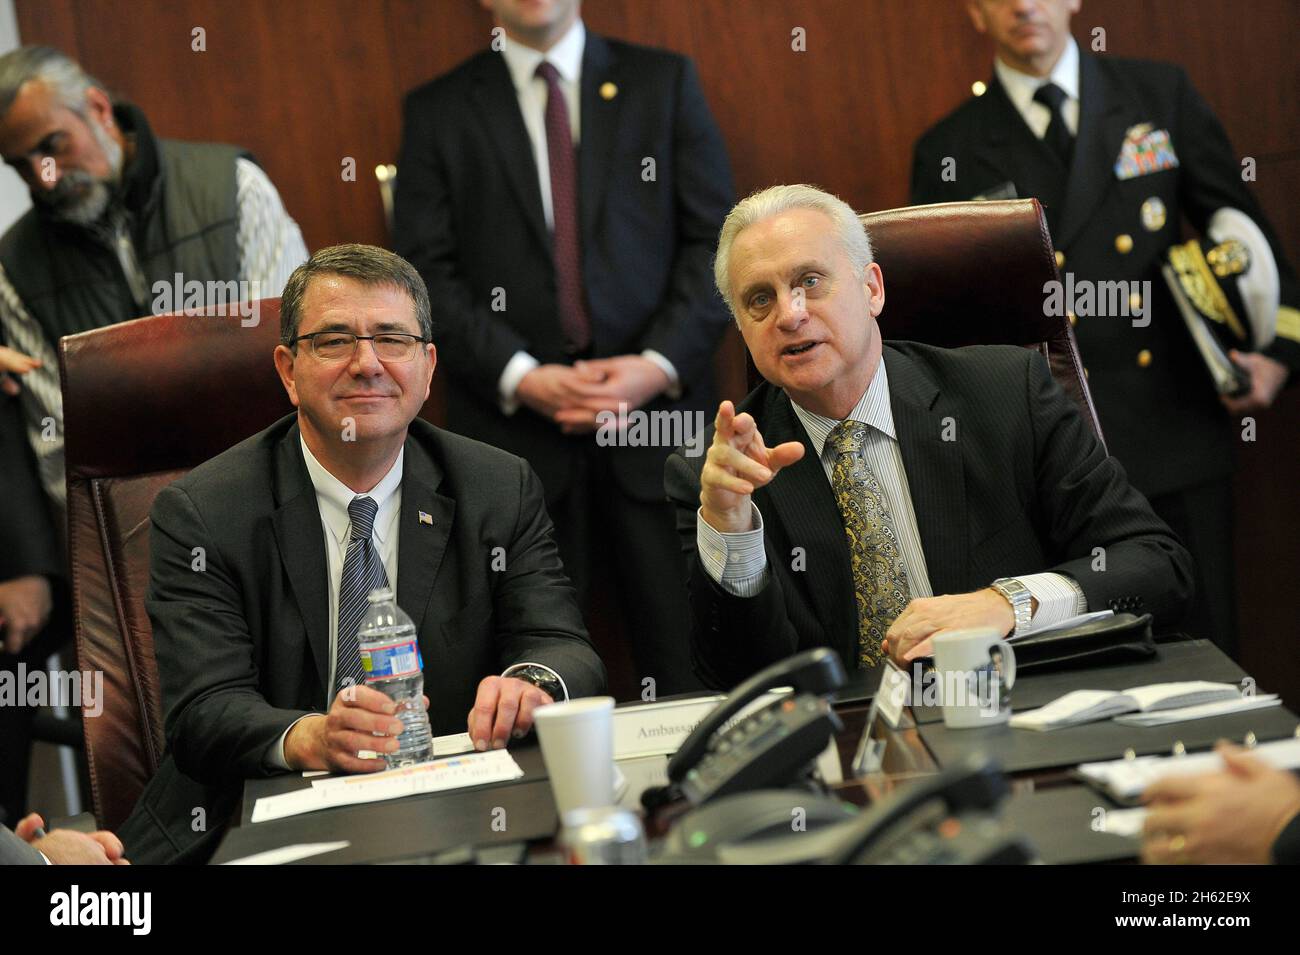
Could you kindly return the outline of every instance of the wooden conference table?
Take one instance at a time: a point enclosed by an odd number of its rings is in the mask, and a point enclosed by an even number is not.
[[[1073,780],[1068,771],[1079,763],[1118,758],[1131,749],[1136,755],[1169,754],[1179,745],[1188,753],[1209,749],[1218,739],[1267,741],[1297,734],[1297,717],[1283,706],[1157,727],[1136,728],[1105,722],[1042,733],[999,726],[949,731],[935,707],[911,706],[896,730],[876,719],[872,734],[885,741],[882,771],[853,780],[851,766],[870,711],[870,687],[860,681],[841,690],[836,708],[845,726],[836,739],[845,780],[832,788],[844,800],[865,806],[977,749],[995,757],[1011,780],[1012,794],[1003,811],[1009,826],[1025,834],[1046,863],[1131,862],[1137,855],[1137,841],[1102,831],[1095,824],[1099,810],[1119,808],[1102,794]],[[219,863],[286,846],[347,840],[347,847],[303,860],[317,863],[557,861],[553,846],[558,820],[541,754],[532,738],[510,748],[525,776],[511,782],[327,810],[256,824],[250,822],[255,799],[311,785],[298,774],[246,781],[240,820],[228,830],[212,862]],[[1156,658],[1138,663],[1021,676],[1010,694],[1014,710],[1037,708],[1075,688],[1118,690],[1146,684],[1197,679],[1240,684],[1247,674],[1208,641],[1188,640],[1160,644]],[[630,784],[624,805],[636,805],[643,787],[663,782],[666,757],[643,757],[619,763]],[[653,839],[674,815],[668,811],[647,828]]]

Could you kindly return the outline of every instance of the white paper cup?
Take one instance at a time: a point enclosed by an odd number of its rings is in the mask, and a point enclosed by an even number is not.
[[[561,820],[572,810],[604,808],[614,804],[612,715],[615,701],[612,697],[592,697],[544,705],[535,711],[534,718],[544,760]]]

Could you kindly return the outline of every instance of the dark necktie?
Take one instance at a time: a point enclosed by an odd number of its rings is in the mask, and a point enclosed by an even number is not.
[[[1037,89],[1033,96],[1033,100],[1047,107],[1051,112],[1051,119],[1043,139],[1044,143],[1054,152],[1068,170],[1070,165],[1074,143],[1074,139],[1067,125],[1061,108],[1067,97],[1065,91],[1054,83],[1048,82]]]
[[[859,625],[859,666],[867,669],[882,660],[881,643],[889,627],[906,607],[910,599],[910,589],[893,520],[886,507],[882,487],[867,463],[863,452],[868,424],[846,419],[831,430],[826,443],[837,453],[832,469],[832,489],[842,516],[848,541]]]
[[[387,587],[388,581],[384,565],[372,542],[373,526],[378,504],[369,496],[356,496],[348,506],[351,526],[340,582],[338,609],[336,689],[341,690],[350,685],[364,683],[364,673],[360,657],[357,633],[372,590]]]
[[[584,300],[580,256],[575,152],[566,101],[560,85],[558,71],[551,63],[542,61],[535,73],[545,80],[548,89],[545,119],[553,215],[553,258],[556,271],[559,310],[562,330],[573,352],[584,352],[590,344],[590,323]]]

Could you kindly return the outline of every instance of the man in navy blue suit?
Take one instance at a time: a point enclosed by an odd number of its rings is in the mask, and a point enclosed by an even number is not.
[[[610,554],[640,681],[652,678],[659,695],[694,686],[684,637],[689,624],[671,512],[660,481],[666,455],[714,412],[713,354],[728,317],[711,284],[710,269],[718,230],[733,198],[726,152],[690,61],[681,55],[610,40],[586,32],[577,0],[524,5],[516,0],[485,0],[501,28],[492,47],[408,95],[395,205],[395,249],[417,267],[428,285],[442,344],[456,359],[447,380],[448,427],[526,457],[542,479],[564,562],[582,594],[588,589],[593,555]],[[641,441],[630,428],[614,443],[601,424],[631,412],[678,425]]]

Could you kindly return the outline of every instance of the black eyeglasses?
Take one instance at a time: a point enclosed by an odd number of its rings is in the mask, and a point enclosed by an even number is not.
[[[305,339],[309,341],[311,354],[322,362],[332,363],[351,359],[359,341],[370,341],[378,359],[387,362],[405,362],[413,360],[420,347],[428,341],[416,335],[401,333],[385,333],[369,336],[360,336],[352,333],[336,331],[323,331],[299,336],[293,340],[295,344]]]

